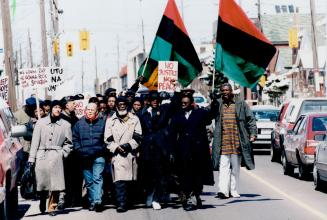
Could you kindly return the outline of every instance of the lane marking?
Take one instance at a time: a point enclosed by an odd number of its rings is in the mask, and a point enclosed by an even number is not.
[[[319,211],[310,206],[291,196],[286,193],[270,183],[266,181],[260,177],[253,173],[249,171],[245,168],[242,168],[245,173],[246,173],[253,178],[267,186],[274,191],[290,200],[302,208],[306,209],[308,211],[318,217],[322,219],[327,220],[327,216],[326,214]]]

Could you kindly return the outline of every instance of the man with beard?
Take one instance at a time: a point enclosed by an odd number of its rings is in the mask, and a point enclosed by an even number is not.
[[[117,97],[117,112],[112,117],[107,120],[105,130],[105,140],[107,147],[113,155],[111,163],[112,163],[112,176],[116,191],[117,212],[127,212],[127,192],[131,181],[135,181],[137,178],[137,173],[136,152],[142,137],[142,131],[140,122],[138,117],[127,111],[127,99],[124,97]]]
[[[251,170],[255,168],[251,142],[255,140],[257,133],[257,129],[255,119],[249,107],[245,101],[233,96],[231,84],[226,83],[221,86],[221,91],[222,97],[217,100],[214,100],[211,107],[215,113],[215,127],[212,154],[214,169],[219,170],[218,189],[218,198],[225,199],[229,197],[239,198],[238,190],[240,166],[242,161],[244,162],[246,167]]]
[[[103,178],[102,176],[105,165],[105,156],[106,150],[104,142],[104,129],[105,123],[103,119],[98,117],[98,109],[96,103],[89,103],[86,108],[85,116],[81,118],[73,128],[73,137],[74,149],[79,156],[83,172],[86,188],[87,188],[89,204],[90,204],[89,209],[91,211],[102,212],[102,194]]]
[[[207,137],[206,126],[211,123],[211,115],[209,110],[198,108],[195,109],[192,105],[194,101],[192,94],[183,94],[181,102],[182,104],[182,110],[174,115],[172,118],[170,126],[170,133],[172,142],[172,146],[174,146],[175,158],[177,174],[180,179],[181,192],[186,196],[186,200],[182,201],[184,210],[189,211],[202,207],[202,203],[200,196],[204,185],[214,185],[212,164],[211,162],[209,145]]]
[[[48,209],[50,215],[56,215],[56,210],[60,210],[63,209],[63,198],[59,198],[59,194],[65,190],[64,168],[63,159],[67,157],[71,150],[72,146],[72,138],[71,127],[69,123],[60,117],[61,107],[59,100],[54,100],[51,104],[51,110],[49,116],[40,119],[36,124],[33,134],[30,153],[28,161],[31,166],[35,166],[35,170],[37,189],[40,195],[40,206],[39,206],[41,213],[44,213],[46,209],[46,201],[49,190],[51,193]]]

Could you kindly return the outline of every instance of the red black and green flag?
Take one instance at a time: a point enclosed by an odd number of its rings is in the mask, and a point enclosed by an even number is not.
[[[257,85],[260,78],[264,73],[271,60],[276,53],[276,49],[270,42],[257,28],[248,18],[241,8],[232,0],[220,0],[220,4],[216,42],[215,69],[220,72],[221,72],[228,78],[243,86],[252,88]]]
[[[202,66],[187,32],[174,0],[168,0],[168,2],[155,37],[147,62],[145,59],[138,72],[139,76],[143,75],[147,80],[147,82],[143,84],[151,90],[157,90],[158,66],[158,61],[178,61],[178,81],[184,87],[190,84],[193,80],[202,70]],[[144,74],[143,72],[144,66],[145,67]]]

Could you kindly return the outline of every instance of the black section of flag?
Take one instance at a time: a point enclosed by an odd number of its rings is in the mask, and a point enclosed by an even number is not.
[[[164,15],[161,21],[156,35],[160,37],[166,41],[172,44],[173,46],[172,50],[179,54],[184,59],[195,67],[199,72],[202,71],[202,66],[200,62],[196,52],[190,39],[188,35],[186,34],[176,26],[172,20]]]
[[[222,48],[227,51],[244,59],[244,60],[252,62],[252,63],[265,69],[269,64],[277,49],[272,45],[261,40],[230,25],[226,23],[219,17],[218,22],[217,36],[216,41],[221,44]]]

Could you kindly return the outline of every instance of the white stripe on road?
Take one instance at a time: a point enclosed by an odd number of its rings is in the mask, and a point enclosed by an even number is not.
[[[299,206],[305,209],[316,216],[322,219],[327,220],[327,215],[321,212],[306,204],[291,196],[286,193],[275,186],[271,184],[255,174],[247,170],[245,169],[247,168],[242,168],[248,175],[259,181],[281,195],[290,200]]]

